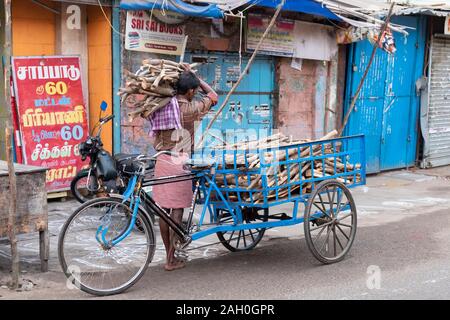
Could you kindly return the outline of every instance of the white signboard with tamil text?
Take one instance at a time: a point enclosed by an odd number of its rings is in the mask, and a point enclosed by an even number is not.
[[[285,19],[279,19],[268,33],[266,38],[261,45],[259,53],[269,55],[290,57],[304,59],[321,60],[330,61],[336,53],[338,49],[333,28],[325,25]],[[248,19],[247,42],[247,51],[254,51],[262,36],[269,24],[271,17],[262,15],[253,14],[249,14]]]

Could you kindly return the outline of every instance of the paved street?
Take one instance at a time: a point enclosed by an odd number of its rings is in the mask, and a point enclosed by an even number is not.
[[[342,262],[326,266],[319,264],[308,250],[304,239],[302,226],[270,229],[261,243],[252,251],[236,253],[229,252],[219,244],[191,251],[189,264],[184,269],[172,272],[163,271],[164,251],[159,234],[156,256],[144,277],[126,293],[108,298],[113,299],[432,299],[450,299],[450,196],[450,166],[430,170],[394,171],[368,177],[368,185],[352,190],[358,209],[358,228],[356,239],[350,252]],[[98,299],[77,290],[69,290],[66,286],[66,279],[61,272],[57,259],[56,246],[59,229],[67,216],[78,204],[72,201],[52,201],[49,205],[49,218],[51,237],[51,250],[50,271],[45,274],[38,273],[39,268],[37,235],[21,236],[19,243],[23,272],[21,277],[35,284],[29,291],[15,292],[0,287],[0,299]],[[0,241],[0,284],[4,285],[8,278],[9,247],[6,241]],[[193,247],[218,240],[212,236],[200,242],[194,242]],[[279,212],[290,212],[287,205]]]

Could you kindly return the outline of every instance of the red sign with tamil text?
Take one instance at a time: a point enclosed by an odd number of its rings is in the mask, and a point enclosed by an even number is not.
[[[83,92],[80,59],[76,56],[63,56],[47,57],[12,57],[14,85],[22,142],[23,155],[26,164],[44,167],[48,168],[46,180],[47,191],[53,191],[64,190],[68,188],[72,179],[83,166],[79,152],[78,145],[88,136],[87,113]]]

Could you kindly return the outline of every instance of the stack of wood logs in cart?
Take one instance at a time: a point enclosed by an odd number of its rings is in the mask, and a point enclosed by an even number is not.
[[[361,164],[352,164],[340,157],[330,155],[340,151],[342,146],[340,142],[313,145],[312,147],[305,146],[298,149],[295,145],[313,141],[309,140],[293,140],[280,133],[260,140],[218,147],[215,149],[225,149],[225,167],[223,167],[223,159],[218,169],[234,169],[235,156],[233,150],[261,150],[273,148],[273,151],[258,153],[245,152],[241,151],[236,152],[236,165],[238,170],[242,170],[243,174],[216,174],[216,182],[220,188],[237,188],[256,191],[252,193],[241,191],[240,196],[242,201],[259,203],[264,202],[263,187],[263,175],[267,175],[267,187],[273,187],[278,186],[278,199],[299,194],[300,184],[282,187],[285,185],[313,178],[319,178],[360,169]],[[318,159],[311,161],[295,161],[289,165],[281,163],[287,160],[304,159],[311,158],[311,149],[313,158],[329,154],[330,158]],[[354,175],[350,175],[343,177],[338,177],[337,180],[345,184],[354,183]],[[310,193],[312,189],[312,182],[302,183],[302,194]],[[337,137],[337,131],[332,131],[318,141],[330,139]],[[269,190],[268,201],[275,199],[277,195],[277,190]],[[238,200],[237,192],[229,192],[229,201]],[[261,174],[246,173],[246,169],[262,169]],[[260,155],[264,156],[264,165],[262,168]],[[360,182],[360,175],[356,173],[356,182]],[[280,151],[279,147],[283,147]],[[313,163],[313,171],[311,167]]]
[[[121,98],[122,106],[129,97],[139,95],[143,97],[133,104],[133,109],[127,114],[130,121],[139,116],[146,118],[151,114],[168,104],[172,97],[176,95],[176,84],[181,73],[185,70],[181,64],[173,61],[158,59],[148,59],[143,61],[141,67],[136,73],[126,72],[127,79],[124,87],[120,88],[118,94]],[[195,68],[198,64],[195,63],[190,65],[192,72],[196,72]]]

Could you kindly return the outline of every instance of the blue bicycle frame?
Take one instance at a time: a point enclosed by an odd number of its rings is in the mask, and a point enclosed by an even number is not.
[[[304,193],[308,186],[313,190],[315,185],[321,181],[334,179],[344,181],[346,187],[350,188],[365,184],[365,153],[364,136],[360,135],[285,146],[261,150],[221,150],[215,154],[216,164],[211,168],[201,169],[189,174],[153,179],[147,182],[146,186],[189,180],[197,180],[200,197],[197,202],[203,204],[201,216],[197,225],[197,231],[190,234],[192,217],[196,202],[191,207],[188,226],[184,228],[174,221],[152,198],[136,187],[140,178],[137,173],[129,183],[123,199],[122,204],[128,202],[132,212],[131,220],[126,230],[118,237],[108,242],[106,236],[109,229],[107,217],[97,231],[97,241],[104,246],[114,246],[127,237],[133,229],[141,203],[144,203],[147,208],[162,219],[187,243],[218,232],[234,231],[295,225],[304,222],[304,217],[298,214],[300,204],[308,203],[310,193]],[[280,219],[270,216],[274,221],[243,223],[244,217],[242,208],[254,208],[258,211],[288,202],[292,202],[294,206],[292,216],[287,219]],[[291,173],[296,165],[300,168],[310,166],[311,178],[304,179],[301,174],[296,176]],[[232,219],[232,224],[220,224],[220,220],[217,214],[218,210],[228,211]],[[326,161],[332,169],[330,173],[324,172],[321,176],[313,171],[316,162],[321,162],[324,169]],[[232,175],[235,182],[234,186],[228,185],[227,178],[223,179],[223,186],[217,185],[217,180],[220,175],[227,176]],[[259,168],[251,168],[248,158],[255,154],[259,156],[260,162]],[[276,173],[280,167],[287,168],[287,176],[283,182]],[[261,186],[255,186],[251,184],[252,176],[261,177]],[[202,230],[208,211],[209,221],[214,226]],[[243,186],[238,182],[241,177],[246,178],[247,186]],[[318,218],[324,213],[317,211],[309,218]],[[244,159],[244,170],[238,167],[239,159]],[[227,168],[228,160],[231,156],[233,160],[232,168]],[[339,173],[337,169],[338,163],[343,165],[344,171]],[[348,204],[342,208],[335,208],[334,211],[348,208]],[[266,159],[280,159],[276,161],[270,161]],[[260,195],[259,201],[255,195]]]

